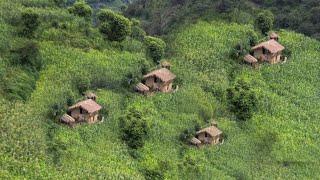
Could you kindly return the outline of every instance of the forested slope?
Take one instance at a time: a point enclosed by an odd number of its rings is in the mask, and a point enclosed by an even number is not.
[[[158,34],[168,33],[173,28],[183,22],[188,23],[200,18],[208,19],[223,18],[226,20],[245,24],[253,21],[259,12],[266,10],[270,10],[275,15],[275,27],[290,29],[305,34],[314,38],[319,39],[320,25],[320,5],[318,0],[306,0],[302,1],[296,0],[271,0],[267,1],[255,0],[179,0],[138,0],[128,6],[130,7],[125,12],[130,15],[139,17],[145,20],[145,27],[148,32]]]

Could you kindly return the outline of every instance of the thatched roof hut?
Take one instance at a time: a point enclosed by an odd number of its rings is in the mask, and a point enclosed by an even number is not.
[[[97,95],[95,93],[91,92],[87,92],[85,95],[86,99],[91,99],[95,101],[96,101],[97,97]]]
[[[249,54],[248,54],[244,56],[244,61],[251,64],[259,62],[258,61],[256,58]]]
[[[171,63],[167,61],[162,61],[161,63],[161,67],[164,68],[168,69],[169,71],[171,68]]]
[[[191,144],[196,146],[200,146],[201,145],[201,141],[198,139],[194,137],[190,140],[190,142]]]
[[[169,70],[165,68],[160,68],[162,69],[155,70],[151,72],[144,76],[142,77],[145,79],[149,78],[150,77],[154,77],[158,78],[163,82],[168,82],[174,80],[176,77],[176,75],[174,74]]]
[[[279,39],[279,35],[277,33],[273,32],[272,31],[269,35],[269,39],[272,39],[278,41]]]
[[[77,108],[81,108],[88,112],[88,113],[92,113],[97,112],[102,109],[102,106],[101,106],[95,102],[95,101],[91,99],[89,99],[79,102],[76,104],[70,107],[69,106],[69,111],[70,111]]]
[[[75,123],[75,119],[69,115],[68,114],[64,114],[60,119],[61,122],[66,124],[70,124]]]
[[[286,48],[283,46],[275,40],[273,39],[270,40],[265,42],[263,42],[257,45],[252,48],[253,51],[257,49],[263,48],[267,50],[271,53],[274,54],[282,51]]]
[[[134,87],[135,91],[142,93],[146,93],[150,91],[149,87],[142,83],[138,83],[135,87],[135,89]]]

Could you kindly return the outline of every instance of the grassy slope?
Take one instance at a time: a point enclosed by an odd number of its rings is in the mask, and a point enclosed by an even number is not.
[[[316,41],[294,33],[284,31],[280,33],[282,43],[294,52],[288,63],[271,66],[266,64],[258,71],[236,64],[226,56],[231,47],[242,38],[245,38],[245,32],[253,28],[236,25],[226,25],[219,23],[207,23],[201,22],[178,33],[171,48],[176,50],[177,58],[173,60],[180,78],[189,79],[185,84],[190,84],[193,79],[201,86],[212,86],[213,94],[219,94],[234,77],[244,77],[250,80],[259,98],[259,110],[251,121],[235,126],[243,128],[237,130],[227,131],[228,139],[224,145],[216,148],[202,150],[208,153],[206,157],[211,164],[215,167],[236,175],[239,173],[246,177],[256,178],[267,177],[306,177],[320,176],[316,172],[318,165],[319,146],[320,142],[317,137],[319,130],[319,124],[317,120],[320,114],[319,110],[319,53],[320,43]],[[217,106],[217,116],[226,117],[222,112],[226,110],[223,99]],[[223,122],[220,127],[224,130],[233,127],[225,126]]]
[[[285,31],[281,32],[281,42],[293,51],[292,57],[286,64],[270,66],[265,64],[259,71],[255,71],[228,58],[229,51],[234,44],[245,38],[253,27],[233,24],[199,22],[174,33],[168,42],[171,50],[173,67],[172,71],[178,75],[180,83],[179,92],[172,94],[159,94],[148,98],[135,94],[121,86],[126,74],[138,71],[141,60],[145,59],[143,52],[132,50],[136,52],[119,51],[101,42],[101,38],[84,39],[84,48],[92,39],[92,44],[102,44],[110,50],[90,50],[84,51],[70,46],[82,46],[78,40],[82,32],[72,33],[82,21],[76,18],[69,31],[62,34],[65,41],[59,41],[60,33],[54,29],[48,29],[41,33],[40,53],[47,66],[41,71],[36,88],[27,102],[11,104],[0,100],[0,119],[1,137],[0,177],[20,178],[24,177],[32,179],[44,177],[59,178],[74,178],[78,177],[97,178],[123,178],[143,179],[142,172],[155,170],[164,165],[168,167],[164,177],[175,179],[210,179],[214,177],[218,179],[226,179],[243,178],[247,179],[276,178],[304,178],[319,177],[318,165],[320,141],[317,137],[319,133],[319,76],[319,57],[320,43],[300,35]],[[65,101],[68,95],[77,98],[81,97],[75,89],[74,84],[78,77],[87,77],[93,81],[102,82],[103,86],[98,90],[99,102],[109,111],[103,123],[90,126],[85,125],[72,129],[52,122],[47,115],[54,103]],[[126,106],[130,106],[138,104],[148,112],[152,127],[151,137],[139,152],[140,158],[135,160],[130,156],[126,146],[120,139],[118,120]],[[243,76],[250,81],[259,98],[259,110],[251,120],[242,124],[237,123],[227,107],[226,90],[235,79]],[[184,146],[178,139],[181,132],[187,128],[193,127],[197,123],[206,126],[211,115],[217,119],[220,127],[228,137],[222,146],[197,149]],[[56,10],[48,9],[48,14],[57,14]],[[129,40],[127,47],[131,44],[140,44]],[[70,19],[66,13],[58,11]]]

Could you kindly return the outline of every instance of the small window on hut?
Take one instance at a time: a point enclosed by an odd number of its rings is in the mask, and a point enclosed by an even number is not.
[[[154,82],[156,83],[160,83],[162,81],[158,78],[154,78]]]
[[[263,50],[263,54],[267,54],[268,51],[264,48],[262,48]]]
[[[83,110],[84,109],[80,108],[80,114],[83,114]]]
[[[208,134],[206,132],[205,135],[206,139],[208,136]]]

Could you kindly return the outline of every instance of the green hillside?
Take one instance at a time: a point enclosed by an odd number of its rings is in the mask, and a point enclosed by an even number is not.
[[[284,30],[280,32],[280,42],[291,51],[291,56],[286,63],[274,65],[264,64],[257,70],[231,58],[230,55],[235,45],[248,39],[256,31],[252,25],[242,25],[218,20],[209,22],[201,21],[177,29],[166,37],[167,47],[167,58],[172,64],[172,70],[178,77],[174,85],[178,87],[177,92],[169,94],[160,93],[146,97],[133,92],[128,80],[141,77],[143,69],[152,70],[158,66],[146,55],[144,41],[131,35],[121,42],[111,42],[104,37],[90,20],[73,15],[65,9],[43,0],[24,1],[27,5],[15,0],[0,1],[0,56],[0,178],[7,179],[246,179],[320,179],[319,167],[320,147],[320,125],[319,121],[320,113],[319,89],[320,85],[320,42],[296,33]],[[60,124],[53,115],[55,108],[65,109],[69,101],[76,101],[82,98],[81,89],[92,90],[98,94],[98,103],[104,107],[102,113],[105,121],[90,125],[83,124],[73,128]],[[216,119],[220,129],[224,132],[225,140],[222,145],[197,148],[187,145],[180,136],[187,130],[192,131],[196,126],[204,127],[209,126],[211,117]],[[121,120],[133,110],[149,125],[150,130],[143,146],[137,149],[131,149],[123,139]],[[256,98],[256,108],[251,117],[244,121],[240,121],[230,103],[229,91],[242,81]],[[38,14],[42,23],[31,38],[19,36],[19,18],[22,12],[30,9]],[[35,42],[39,51],[36,56],[30,59],[36,64],[17,64],[18,56],[24,43]]]

